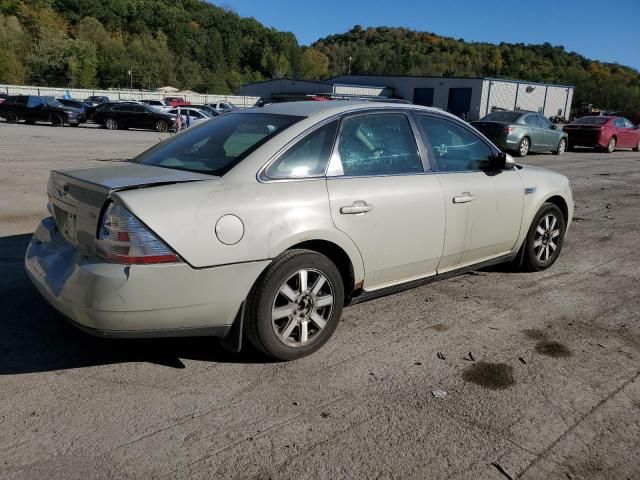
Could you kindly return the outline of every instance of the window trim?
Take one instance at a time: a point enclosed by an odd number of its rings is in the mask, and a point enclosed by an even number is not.
[[[413,110],[409,109],[404,110],[398,109],[366,109],[368,110],[349,112],[342,115],[339,126],[331,153],[326,174],[326,179],[349,178],[360,178],[421,175],[427,173],[431,173],[428,152],[423,146],[418,129],[412,114]],[[380,115],[383,114],[398,114],[402,115],[407,119],[415,144],[417,148],[416,152],[422,166],[422,171],[416,172],[394,173],[359,175],[345,175],[340,157],[338,153],[339,142],[344,126],[344,121],[356,117],[370,115]],[[331,172],[331,169],[336,169],[335,173]]]
[[[429,111],[415,111],[416,119],[416,123],[424,139],[425,145],[429,152],[429,157],[434,159],[432,172],[438,174],[474,173],[482,172],[482,169],[474,170],[444,171],[439,169],[436,160],[435,152],[432,145],[423,129],[422,125],[418,117],[421,116],[427,116],[452,123],[459,126],[471,134],[474,135],[488,147],[494,156],[498,155],[502,152],[480,132],[473,129],[467,124],[454,117],[450,117]]]

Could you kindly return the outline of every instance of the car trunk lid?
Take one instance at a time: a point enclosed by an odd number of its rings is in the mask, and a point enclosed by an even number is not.
[[[94,254],[96,250],[96,237],[102,212],[113,192],[129,189],[154,187],[162,185],[199,181],[219,181],[219,177],[198,173],[138,164],[124,164],[124,165],[57,171],[51,171],[47,189],[49,201],[49,209],[61,234],[83,254]]]

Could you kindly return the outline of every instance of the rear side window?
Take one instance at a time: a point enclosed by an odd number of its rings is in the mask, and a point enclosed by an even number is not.
[[[318,128],[297,142],[265,170],[265,175],[271,179],[322,177],[325,173],[333,144],[338,123],[338,121],[334,121],[324,126]]]
[[[132,161],[137,163],[197,172],[220,176],[226,173],[254,150],[277,134],[299,121],[301,117],[256,113],[239,113],[221,116],[210,122],[204,122],[154,147]]]
[[[344,176],[391,175],[423,172],[423,168],[412,128],[407,117],[403,114],[387,113],[383,114],[369,114],[346,118],[342,124],[339,142],[338,151]]]
[[[41,107],[45,105],[44,99],[40,97],[29,97],[28,104],[27,103],[28,108],[34,108]]]
[[[446,172],[478,171],[486,167],[493,156],[493,151],[481,138],[455,122],[436,117],[423,115],[419,121],[424,133],[434,152],[434,158],[437,171]]]

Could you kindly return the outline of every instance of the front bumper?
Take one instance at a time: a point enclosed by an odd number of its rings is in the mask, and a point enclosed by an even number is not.
[[[225,336],[229,330],[252,286],[269,261],[250,262],[209,268],[195,269],[184,263],[151,265],[122,265],[107,262],[99,257],[81,255],[58,231],[51,217],[42,221],[34,234],[26,253],[25,268],[34,285],[50,304],[82,329],[96,335],[120,337],[178,336],[204,335]]]

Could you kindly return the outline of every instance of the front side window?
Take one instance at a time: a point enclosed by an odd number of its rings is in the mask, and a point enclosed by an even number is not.
[[[258,147],[298,121],[302,117],[257,113],[237,113],[219,117],[216,121],[202,123],[187,130],[183,133],[161,143],[135,158],[132,162],[143,164],[222,176]]]
[[[347,118],[343,122],[339,142],[338,152],[342,167],[344,176],[388,175],[414,173],[423,172],[423,167],[418,152],[417,146],[410,122],[404,114],[396,113],[384,113],[382,114],[370,114]]]
[[[322,127],[318,128],[297,142],[265,170],[265,175],[271,179],[300,178],[319,177],[324,176],[331,152],[338,123],[337,120]]]
[[[476,171],[485,168],[493,157],[493,151],[481,138],[455,122],[431,116],[422,115],[419,121],[424,133],[434,152],[435,167],[438,171],[445,172]]]

